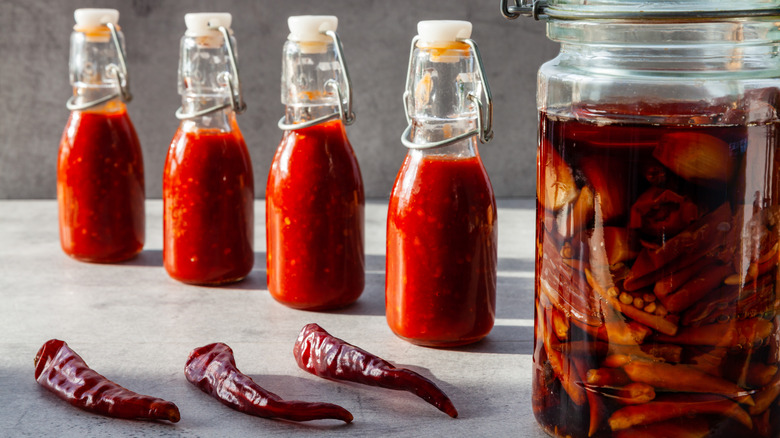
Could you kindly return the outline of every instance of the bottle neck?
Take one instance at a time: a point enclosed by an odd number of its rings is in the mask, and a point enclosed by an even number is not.
[[[73,88],[74,104],[81,105],[100,100],[120,92],[119,88],[117,74],[121,64],[115,43],[108,28],[104,26],[93,28],[79,28],[71,34],[69,64],[69,80]],[[97,106],[90,107],[84,110],[88,112],[115,112],[125,109],[124,103],[117,97]],[[121,31],[117,29],[117,35],[120,44],[124,49],[124,37]]]
[[[181,129],[188,132],[198,130],[215,130],[225,132],[230,132],[237,128],[235,113],[231,107],[227,107],[201,116],[192,117],[181,121]],[[230,100],[230,96],[207,96],[190,94],[182,96],[182,111],[186,114],[192,114],[225,104],[229,104]]]
[[[224,108],[182,120],[181,129],[187,131],[206,129],[230,132],[237,128],[234,110],[230,107],[231,97],[228,77],[233,83],[233,87],[237,88],[237,72],[233,71],[230,61],[229,53],[224,38],[220,32],[216,31],[206,36],[194,36],[186,35],[181,39],[179,69],[179,93],[182,97],[182,113],[193,114],[225,105],[228,105]],[[236,45],[235,38],[231,36],[231,43],[235,51]]]
[[[463,159],[467,158],[471,158],[479,156],[476,136],[472,136],[449,145],[436,148],[424,149],[409,149],[408,154],[412,159],[419,159],[429,157],[442,157]]]
[[[82,86],[73,86],[73,93],[75,97],[73,103],[76,105],[82,105],[90,102],[94,102],[117,93],[117,89],[113,88]],[[126,111],[126,106],[119,96],[117,96],[105,102],[79,111],[93,113],[116,113]]]
[[[406,103],[412,126],[411,141],[417,144],[431,143],[449,139],[476,129],[478,113],[475,104],[468,98],[469,94],[481,95],[481,83],[478,79],[475,60],[468,45],[460,41],[432,47],[417,45],[412,55],[411,75],[406,92],[407,98]],[[477,155],[476,135],[444,147],[418,150],[412,149],[410,153],[425,155],[451,155],[467,157]]]
[[[339,99],[334,86],[337,83],[342,93],[346,93],[347,88],[344,74],[338,61],[333,42],[301,42],[287,40],[283,49],[281,86],[281,101],[285,106],[286,122],[291,123],[306,121],[338,112]],[[343,101],[348,96],[341,96]]]
[[[338,107],[334,105],[285,105],[285,123],[290,124],[300,123],[310,121],[322,117],[338,113]]]

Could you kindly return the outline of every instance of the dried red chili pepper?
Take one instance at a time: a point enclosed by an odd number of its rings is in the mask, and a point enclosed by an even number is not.
[[[398,368],[386,361],[362,349],[333,336],[316,324],[312,323],[303,327],[295,344],[293,352],[299,367],[313,374],[327,379],[347,381],[390,389],[407,391],[415,394],[455,419],[458,414],[453,404],[443,391],[428,379],[409,369]]]
[[[127,419],[165,420],[175,422],[180,421],[180,414],[176,404],[157,398],[138,394],[112,382],[90,368],[77,353],[70,349],[64,341],[53,339],[46,342],[38,352],[35,358],[35,377],[38,383],[72,405],[91,412],[112,417]]]
[[[354,418],[349,411],[335,404],[297,401],[286,401],[277,395],[261,387],[248,376],[240,372],[236,366],[232,349],[224,343],[214,343],[193,350],[190,354],[184,370],[187,380],[224,404],[243,413],[266,418],[275,418],[293,421],[307,421],[323,419],[335,419],[350,423]]]

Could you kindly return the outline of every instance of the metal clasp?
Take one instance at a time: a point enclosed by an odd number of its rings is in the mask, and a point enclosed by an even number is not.
[[[467,98],[475,104],[478,111],[477,128],[456,136],[435,142],[420,144],[411,141],[412,119],[409,113],[409,99],[411,95],[412,67],[414,55],[414,50],[420,36],[415,36],[412,40],[406,82],[406,89],[403,96],[405,113],[408,124],[401,137],[402,144],[411,149],[430,149],[449,145],[478,134],[480,143],[484,144],[492,140],[494,135],[492,128],[493,108],[493,102],[492,95],[483,64],[480,52],[474,40],[470,39],[457,39],[469,46],[474,54],[482,87],[482,91],[485,97],[485,103],[478,96],[471,92],[467,93]]]
[[[352,109],[352,86],[350,77],[343,53],[343,47],[340,39],[335,31],[331,30],[327,30],[321,33],[333,39],[335,53],[344,78],[345,90],[342,90],[338,81],[334,79],[329,80],[324,84],[326,88],[331,88],[336,96],[338,101],[338,112],[320,117],[304,122],[293,124],[289,124],[285,123],[286,117],[282,117],[278,123],[278,127],[282,130],[293,130],[302,129],[336,119],[340,119],[344,125],[350,125],[354,123],[356,116]]]
[[[244,112],[247,106],[243,98],[237,59],[228,29],[225,26],[211,27],[222,34],[226,47],[230,64],[233,74],[229,72],[221,72],[217,79],[228,87],[230,95],[230,102],[225,104],[217,105],[192,113],[184,113],[182,107],[178,108],[175,113],[176,119],[183,120],[203,116],[215,112],[220,111],[229,107],[237,114]]]
[[[132,99],[129,86],[129,77],[125,54],[120,42],[117,29],[113,23],[105,23],[111,34],[112,41],[116,49],[120,65],[110,64],[106,68],[114,75],[112,79],[115,79],[118,91],[111,94],[95,100],[78,104],[75,103],[77,96],[71,96],[66,103],[66,108],[71,111],[78,111],[97,106],[114,99],[118,97],[124,102],[130,102]]]
[[[546,0],[532,0],[531,3],[526,3],[522,0],[513,0],[513,5],[509,6],[509,0],[501,0],[500,8],[503,16],[508,19],[515,19],[521,16],[533,17],[535,20],[539,20],[541,15],[544,15],[544,11],[547,9],[548,5]]]

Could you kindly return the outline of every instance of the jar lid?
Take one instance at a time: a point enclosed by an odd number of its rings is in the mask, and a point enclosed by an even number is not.
[[[780,16],[780,7],[777,0],[627,0],[501,0],[501,10],[505,17],[512,19],[521,15],[532,16],[537,19],[544,16],[555,19],[675,19],[738,18],[768,16]]]

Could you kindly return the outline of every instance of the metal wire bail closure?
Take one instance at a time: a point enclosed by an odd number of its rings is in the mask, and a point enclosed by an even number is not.
[[[544,12],[547,7],[547,1],[541,0],[531,0],[530,4],[525,3],[523,0],[513,0],[513,5],[509,6],[509,0],[501,0],[500,8],[502,15],[506,18],[511,20],[523,16],[532,17],[538,21],[540,17]]]
[[[438,141],[424,144],[414,143],[411,139],[412,119],[409,113],[408,99],[411,97],[410,90],[412,74],[413,53],[420,36],[416,36],[412,39],[406,83],[406,90],[403,95],[404,103],[404,109],[408,125],[402,134],[401,141],[404,146],[411,149],[428,149],[446,146],[467,138],[477,135],[480,143],[484,144],[492,140],[494,135],[492,128],[493,106],[492,95],[479,50],[474,40],[470,39],[456,39],[469,46],[474,54],[486,103],[473,93],[469,92],[466,97],[475,104],[478,111],[477,128],[462,134]]]
[[[341,90],[341,86],[337,80],[333,79],[327,80],[324,87],[332,89],[338,100],[338,112],[316,118],[302,123],[290,124],[285,123],[286,117],[282,117],[277,124],[280,130],[294,130],[306,128],[332,120],[340,119],[345,126],[353,124],[356,117],[352,109],[352,87],[351,80],[346,63],[344,59],[342,43],[336,32],[331,30],[320,32],[334,40],[334,49],[344,78],[345,86],[345,90]]]
[[[233,45],[231,41],[228,29],[222,25],[211,29],[217,29],[222,35],[225,42],[231,68],[235,75],[235,82],[231,72],[223,72],[219,74],[218,80],[228,87],[230,95],[230,102],[225,104],[217,105],[192,113],[184,113],[183,108],[179,107],[175,113],[176,119],[183,120],[202,116],[228,108],[231,108],[236,114],[240,114],[246,110],[247,106],[243,98],[237,59]]]
[[[116,27],[113,23],[105,23],[111,33],[112,41],[117,51],[120,66],[114,64],[110,64],[106,67],[113,75],[118,91],[111,94],[95,100],[78,104],[75,103],[77,96],[71,96],[66,103],[66,108],[71,111],[77,111],[86,109],[97,106],[114,99],[118,97],[124,102],[130,102],[132,99],[129,86],[129,77],[125,55],[124,51],[121,45]]]

